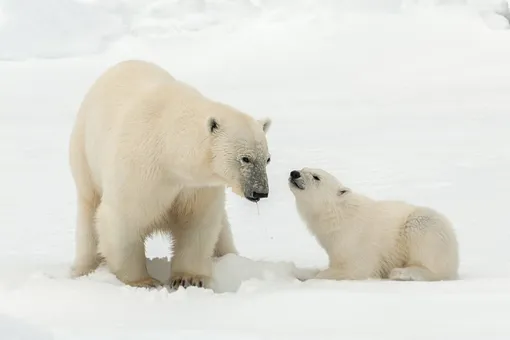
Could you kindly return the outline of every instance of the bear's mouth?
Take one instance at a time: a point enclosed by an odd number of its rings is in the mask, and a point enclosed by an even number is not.
[[[247,197],[245,198],[251,202],[255,202],[256,203],[260,201],[260,198],[251,197]]]
[[[300,190],[304,190],[304,187],[302,183],[300,183],[299,179],[294,179],[291,177],[289,177],[289,183],[294,187]]]

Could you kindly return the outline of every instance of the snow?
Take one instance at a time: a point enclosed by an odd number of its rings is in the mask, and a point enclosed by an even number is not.
[[[190,1],[4,0],[0,2],[0,246],[0,338],[5,339],[229,339],[351,339],[507,339],[510,335],[510,231],[507,220],[507,194],[510,190],[509,106],[510,86],[510,34],[503,1],[367,1],[266,1]],[[228,193],[228,211],[240,256],[226,256],[214,263],[214,289],[148,290],[123,286],[105,267],[84,278],[71,279],[68,275],[74,252],[75,195],[67,160],[68,139],[76,111],[87,88],[108,66],[131,57],[154,61],[210,97],[237,107],[256,117],[272,116],[274,122],[268,135],[272,161],[269,167],[270,197],[256,205]],[[448,215],[457,228],[461,254],[460,281],[427,283],[368,280],[355,282],[298,281],[327,265],[327,257],[299,219],[286,180],[290,170],[306,166],[323,167],[354,189],[379,199],[401,199],[434,207]],[[166,279],[169,273],[168,240],[156,236],[147,242],[148,269],[155,278]]]
[[[0,333],[3,338],[11,340],[50,340],[53,338],[51,333],[40,329],[26,322],[21,321],[18,319],[10,317],[4,315],[0,315]]]

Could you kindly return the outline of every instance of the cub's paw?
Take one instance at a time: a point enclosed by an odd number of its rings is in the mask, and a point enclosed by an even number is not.
[[[342,280],[346,280],[349,278],[345,273],[345,272],[339,269],[333,268],[330,268],[320,271],[315,275],[314,279],[321,280],[338,280],[338,281]]]
[[[185,288],[192,286],[202,288],[208,288],[210,280],[210,278],[206,276],[201,275],[197,275],[182,273],[174,273],[170,279],[170,288],[177,289],[181,286]]]
[[[320,271],[319,269],[303,268],[294,268],[292,272],[293,276],[297,279],[303,282],[309,280],[313,279],[318,275]]]
[[[422,276],[419,271],[413,268],[394,268],[390,273],[389,278],[390,280],[401,281],[421,281],[423,280]]]
[[[151,277],[150,277],[135,281],[131,281],[125,282],[125,284],[133,287],[148,288],[156,288],[164,285],[159,281]]]

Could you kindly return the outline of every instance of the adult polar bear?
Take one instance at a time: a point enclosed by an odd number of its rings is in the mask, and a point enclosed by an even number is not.
[[[450,221],[440,213],[430,208],[417,206],[399,201],[378,201],[357,193],[346,187],[334,176],[322,169],[303,168],[291,171],[289,178],[289,186],[294,196],[298,212],[329,257],[329,268],[318,273],[314,278],[339,280],[351,279],[388,278],[392,280],[411,281],[431,281],[456,279],[459,264],[458,247],[456,236]]]
[[[170,232],[174,240],[174,254],[171,260],[171,286],[208,286],[212,269],[212,257],[236,252],[225,208],[225,187],[229,187],[237,194],[253,202],[267,197],[269,192],[266,168],[270,158],[265,134],[272,123],[269,118],[257,120],[226,105],[209,100],[193,88],[175,79],[163,69],[150,62],[130,60],[115,64],[95,81],[81,104],[70,139],[70,164],[77,191],[77,219],[75,259],[72,271],[74,277],[84,275],[96,269],[103,259],[118,279],[128,285],[147,287],[160,284],[148,275],[145,259],[145,238],[154,231]]]

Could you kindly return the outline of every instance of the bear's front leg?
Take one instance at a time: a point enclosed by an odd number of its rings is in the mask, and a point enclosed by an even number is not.
[[[198,219],[194,218],[187,223],[189,225],[177,225],[176,227],[182,230],[173,232],[174,244],[173,255],[171,261],[171,267],[170,286],[175,289],[181,286],[185,287],[192,286],[209,288],[212,274],[212,258],[217,239],[221,229],[221,224],[219,220],[214,220]]]
[[[204,188],[191,193],[185,191],[176,201],[173,208],[175,224],[170,227],[174,241],[173,255],[171,261],[170,287],[175,288],[192,286],[209,288],[212,275],[212,259],[219,236],[223,226],[222,220],[224,205],[222,197],[223,189]],[[219,195],[214,193],[220,189]]]

